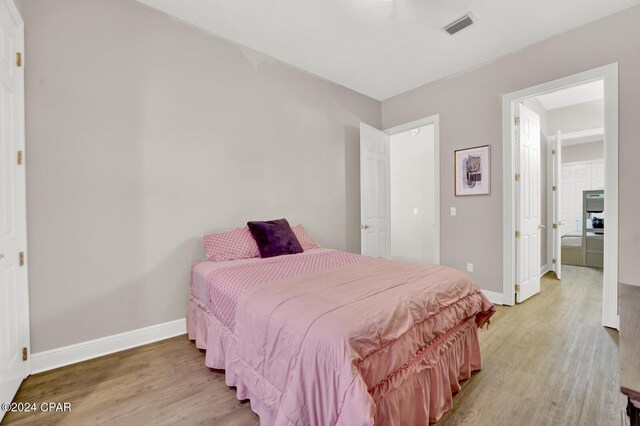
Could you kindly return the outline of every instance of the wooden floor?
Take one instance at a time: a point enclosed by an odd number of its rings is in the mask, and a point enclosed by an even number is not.
[[[602,272],[596,270],[576,267],[563,267],[564,278],[561,283],[548,275],[542,280],[542,293],[515,307],[499,307],[489,329],[481,330],[480,335],[484,363],[483,370],[468,380],[454,400],[454,406],[438,424],[445,425],[621,425],[625,401],[618,389],[618,363],[617,332],[601,327]],[[64,425],[99,424],[131,425],[162,424],[204,425],[209,424],[232,425],[259,425],[259,420],[246,403],[237,402],[234,390],[225,386],[223,373],[204,368],[204,356],[185,336],[172,339],[32,376],[24,382],[15,399],[22,402],[71,402],[71,413],[8,413],[2,424]]]

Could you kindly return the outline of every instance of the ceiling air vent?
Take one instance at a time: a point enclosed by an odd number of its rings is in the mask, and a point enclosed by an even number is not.
[[[452,35],[473,24],[474,22],[470,15],[467,14],[446,26],[444,28],[445,31],[451,35]]]

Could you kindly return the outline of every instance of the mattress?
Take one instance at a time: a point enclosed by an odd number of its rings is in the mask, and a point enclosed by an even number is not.
[[[301,425],[310,424],[424,424],[435,421],[450,407],[452,393],[459,389],[459,382],[481,367],[476,328],[487,321],[496,309],[465,273],[443,266],[410,264],[366,257],[338,251],[320,250],[269,259],[252,259],[225,265],[194,265],[192,291],[187,318],[189,336],[206,352],[206,366],[224,370],[227,384],[237,387],[238,398],[250,398],[252,409],[261,415],[261,424]]]
[[[230,261],[215,262],[206,260],[202,260],[197,262],[192,265],[190,285],[191,294],[211,310],[215,309],[209,294],[209,281],[214,280],[214,274],[222,271],[231,267],[264,265],[265,263],[269,263],[268,259],[256,258],[241,259]],[[330,252],[335,250],[321,248],[307,250],[300,254],[292,255],[296,258],[304,257],[318,253]],[[223,282],[222,285],[217,286],[217,290],[224,298],[231,298],[231,286],[225,286]]]

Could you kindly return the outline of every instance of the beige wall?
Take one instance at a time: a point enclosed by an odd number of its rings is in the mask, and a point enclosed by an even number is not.
[[[604,158],[604,142],[601,141],[589,143],[564,146],[562,148],[562,162],[565,163],[582,161],[603,160]]]
[[[474,277],[485,290],[501,291],[501,94],[616,61],[620,62],[620,226],[620,281],[635,283],[640,272],[640,230],[634,217],[640,205],[633,183],[640,180],[640,171],[635,166],[640,150],[634,139],[640,132],[639,110],[640,34],[636,28],[640,6],[555,37],[465,73],[435,82],[383,102],[381,119],[380,103],[254,52],[203,33],[129,0],[19,0],[26,26],[27,167],[32,350],[36,352],[184,317],[189,264],[202,256],[198,235],[240,225],[249,219],[286,216],[293,222],[303,222],[322,245],[359,251],[359,121],[386,128],[439,113],[441,122],[441,261],[464,270],[467,262],[475,263]],[[454,198],[453,194],[453,149],[486,144],[492,145],[492,195]],[[449,216],[449,206],[458,206],[458,216]]]
[[[462,269],[468,261],[476,264],[473,275],[483,289],[502,291],[502,171],[501,95],[614,62],[619,62],[619,87],[620,127],[619,154],[620,238],[619,279],[623,282],[636,283],[640,274],[640,228],[636,217],[640,207],[640,199],[637,195],[636,182],[640,181],[640,169],[636,166],[640,153],[640,145],[636,140],[640,130],[640,103],[640,84],[636,81],[640,71],[640,33],[636,24],[640,18],[640,5],[551,38],[466,72],[435,82],[382,102],[383,127],[387,128],[434,114],[440,114],[441,158],[441,259],[443,263]],[[490,196],[453,197],[453,153],[455,149],[490,143],[492,150],[492,183]],[[449,216],[449,206],[458,206],[456,217]]]
[[[251,51],[209,35],[130,0],[29,0],[22,4],[26,30],[27,167],[32,351],[37,352],[185,317],[190,263],[203,256],[198,236],[209,231],[241,226],[248,220],[288,217],[292,223],[302,222],[323,246],[359,251],[359,121],[380,126],[380,103]]]

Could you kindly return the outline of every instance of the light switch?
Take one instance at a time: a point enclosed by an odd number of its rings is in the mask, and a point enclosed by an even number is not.
[[[418,208],[414,208],[413,210],[413,214],[416,215],[418,215]]]
[[[452,216],[456,216],[457,214],[456,207],[451,207],[450,210],[450,215]]]
[[[469,272],[473,272],[474,268],[473,264],[471,263],[467,263],[467,271]]]

